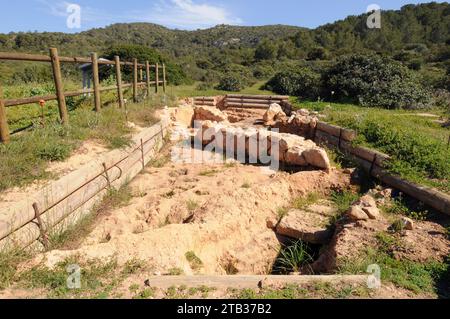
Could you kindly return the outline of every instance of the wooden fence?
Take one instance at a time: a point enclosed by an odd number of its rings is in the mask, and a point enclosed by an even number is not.
[[[96,53],[92,53],[90,58],[74,57],[65,57],[59,56],[57,48],[50,48],[48,56],[44,55],[39,55],[19,53],[8,53],[0,52],[0,60],[17,61],[46,62],[51,63],[56,94],[52,95],[13,99],[4,99],[1,84],[0,87],[0,142],[8,143],[10,139],[10,133],[7,120],[6,108],[20,105],[24,105],[32,103],[37,103],[41,101],[57,100],[60,118],[63,125],[69,124],[69,118],[65,98],[94,93],[95,110],[98,112],[101,108],[101,92],[117,90],[119,107],[124,109],[125,105],[123,91],[126,88],[132,87],[133,91],[133,100],[137,103],[139,87],[146,86],[148,94],[151,89],[151,85],[155,85],[155,92],[158,93],[161,83],[165,93],[167,84],[166,75],[166,68],[165,64],[150,65],[148,61],[143,64],[138,63],[137,58],[130,62],[126,62],[120,61],[120,56],[115,56],[114,61],[99,59]],[[66,92],[63,85],[61,71],[61,63],[92,64],[93,89],[86,89],[70,92]],[[107,87],[101,87],[99,79],[99,65],[115,65],[116,85]],[[133,79],[132,83],[122,83],[121,66],[131,66],[133,70]],[[154,68],[154,81],[151,81],[150,70]],[[146,82],[143,82],[143,70],[146,74]],[[160,78],[160,68],[162,71],[162,81]]]

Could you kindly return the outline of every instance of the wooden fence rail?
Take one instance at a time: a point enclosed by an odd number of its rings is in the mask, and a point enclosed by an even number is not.
[[[125,104],[124,100],[123,89],[132,87],[133,91],[133,99],[136,103],[138,99],[138,87],[145,87],[149,96],[151,85],[155,85],[155,92],[158,93],[160,84],[163,86],[163,91],[165,94],[167,85],[165,64],[159,65],[160,64],[151,65],[147,60],[144,64],[138,63],[137,58],[130,62],[126,62],[120,61],[120,57],[116,56],[113,61],[102,59],[98,59],[97,53],[92,53],[90,58],[78,57],[65,57],[59,56],[57,48],[51,48],[48,56],[32,54],[0,52],[0,60],[16,61],[46,62],[51,63],[56,94],[52,95],[13,99],[4,99],[2,86],[0,84],[0,142],[7,143],[10,141],[10,133],[7,119],[6,108],[16,106],[36,103],[42,100],[44,101],[57,100],[61,123],[66,126],[69,122],[69,117],[66,104],[66,98],[87,94],[94,93],[94,105],[97,112],[101,110],[101,92],[117,90],[118,102],[120,108],[124,108]],[[92,64],[93,89],[86,89],[69,92],[65,92],[62,79],[61,68],[61,62],[65,63]],[[116,85],[108,87],[101,87],[99,79],[99,65],[115,65]],[[129,84],[122,84],[121,66],[133,66],[133,82]],[[150,80],[150,70],[155,69],[155,77],[153,81]],[[146,82],[142,82],[144,71],[146,75]],[[162,81],[160,78],[159,69],[162,69]],[[140,80],[138,83],[138,76]]]

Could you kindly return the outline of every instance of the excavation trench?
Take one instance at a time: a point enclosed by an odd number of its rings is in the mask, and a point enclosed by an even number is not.
[[[247,275],[288,274],[292,272],[309,273],[305,271],[318,255],[318,251],[323,243],[303,241],[304,258],[290,270],[289,265],[280,266],[279,259],[284,244],[288,248],[299,244],[297,236],[290,237],[278,233],[277,229],[282,213],[295,199],[304,197],[311,193],[329,195],[333,190],[350,188],[350,175],[334,168],[320,169],[304,163],[296,165],[295,173],[272,169],[268,166],[252,165],[224,157],[218,150],[212,152],[204,148],[206,144],[201,143],[201,148],[192,147],[191,143],[198,132],[178,121],[173,121],[172,140],[158,158],[129,184],[133,197],[129,204],[100,216],[93,231],[76,246],[65,250],[53,250],[38,257],[34,262],[42,262],[50,268],[72,256],[85,260],[99,259],[104,261],[114,259],[121,267],[134,260],[144,261],[155,274],[169,275],[175,273],[190,275]],[[321,216],[317,221],[317,227],[323,227],[331,216]],[[201,158],[201,163],[194,162],[192,158]],[[180,136],[188,137],[185,141],[180,143]],[[244,152],[249,156],[247,147]]]

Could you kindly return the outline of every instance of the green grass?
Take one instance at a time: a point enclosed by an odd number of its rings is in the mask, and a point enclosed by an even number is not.
[[[293,202],[292,207],[296,209],[304,209],[311,205],[316,203],[321,199],[324,197],[315,192],[311,192],[313,193],[309,193],[306,197],[302,197],[296,198]]]
[[[299,108],[305,108],[322,112],[326,116],[325,121],[345,127],[357,130],[359,134],[356,144],[370,147],[386,153],[392,157],[388,169],[393,172],[410,181],[438,188],[446,192],[450,192],[450,149],[447,145],[450,132],[450,128],[444,128],[439,124],[432,121],[437,119],[417,115],[425,111],[388,110],[379,108],[367,108],[346,104],[315,102],[301,102],[296,99],[292,99],[295,106]],[[442,110],[432,110],[427,112],[442,116]]]
[[[215,169],[211,169],[209,170],[205,170],[200,172],[199,175],[199,176],[208,177],[212,177],[219,173],[219,171]]]
[[[304,266],[314,261],[311,254],[310,249],[303,241],[298,241],[290,245],[282,248],[273,268],[276,273],[287,274],[294,272],[299,272],[303,266]]]
[[[117,276],[114,275],[117,265],[115,261],[106,262],[102,262],[98,260],[93,260],[82,263],[75,257],[71,257],[56,265],[55,269],[50,269],[42,265],[36,266],[21,273],[18,278],[18,282],[19,286],[29,289],[43,289],[47,291],[49,298],[65,298],[74,297],[79,298],[83,297],[94,298],[105,298],[119,282]],[[77,289],[70,289],[67,284],[67,280],[69,275],[68,268],[69,265],[79,265],[81,272],[81,288]]]
[[[193,251],[190,251],[186,253],[185,256],[190,265],[193,270],[198,270],[203,267],[203,263],[201,260]]]
[[[198,90],[198,83],[191,85],[185,85],[169,87],[167,92],[168,94],[180,97],[185,97],[208,96],[213,96],[231,94],[239,94],[262,95],[274,95],[274,93],[270,91],[265,90],[261,90],[261,88],[267,81],[258,81],[257,83],[238,92],[230,92],[213,89],[203,90]]]
[[[287,285],[279,289],[269,288],[264,288],[261,290],[257,291],[253,289],[233,290],[229,291],[234,298],[241,299],[283,299],[288,300],[318,298],[333,298],[337,299],[356,298],[358,297],[365,298],[369,296],[369,291],[364,287],[360,287],[352,285],[342,285],[338,286],[327,283],[315,283],[301,286],[297,285]]]
[[[199,206],[198,202],[197,202],[194,200],[188,200],[186,203],[187,209],[188,207],[189,212],[194,212]]]
[[[376,264],[380,266],[381,270],[381,281],[393,283],[395,286],[409,290],[414,293],[425,293],[448,294],[448,292],[437,291],[441,282],[448,282],[450,266],[448,262],[444,262],[440,263],[435,261],[421,262],[416,262],[405,259],[399,259],[394,257],[392,253],[395,250],[402,249],[403,245],[400,237],[383,232],[376,235],[378,245],[374,248],[367,248],[366,252],[358,258],[354,260],[342,261],[339,272],[345,274],[352,274],[365,273],[369,265]]]

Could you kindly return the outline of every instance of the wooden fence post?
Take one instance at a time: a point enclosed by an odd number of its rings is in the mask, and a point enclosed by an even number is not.
[[[159,65],[160,64],[156,63],[155,72],[155,93],[158,93],[159,89]]]
[[[150,91],[151,87],[150,82],[150,66],[149,61],[146,61],[146,76],[147,90],[147,94],[149,98],[150,96]]]
[[[143,82],[143,70],[141,67],[139,70],[139,76],[140,82]]]
[[[3,95],[3,90],[0,84],[0,142],[7,143],[9,143],[10,139],[10,135],[6,114],[6,109],[4,104]]]
[[[62,124],[66,125],[69,123],[68,116],[62,80],[60,60],[59,59],[58,51],[55,47],[50,49],[50,54],[55,87],[58,103],[60,117]]]
[[[138,102],[138,70],[137,59],[134,59],[133,66],[133,99],[135,103]]]
[[[163,64],[163,92],[166,93],[166,67],[164,63]]]
[[[93,81],[94,94],[95,108],[96,112],[100,112],[101,108],[100,84],[99,79],[99,73],[98,60],[97,53],[92,53],[91,56],[92,63]]]
[[[115,61],[116,75],[116,79],[118,94],[118,98],[119,108],[124,108],[124,101],[122,85],[121,69],[120,58],[119,56],[115,56]]]

